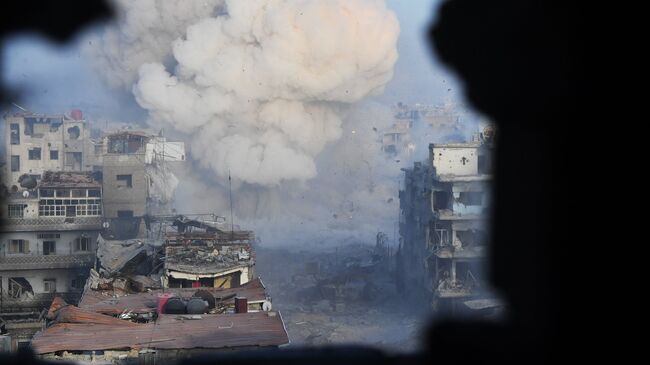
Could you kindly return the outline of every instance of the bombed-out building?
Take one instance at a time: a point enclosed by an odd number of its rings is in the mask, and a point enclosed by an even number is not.
[[[21,181],[27,177],[38,180],[45,171],[91,171],[98,168],[101,164],[101,145],[96,138],[92,138],[89,123],[83,119],[82,111],[74,110],[67,114],[40,114],[28,112],[4,116],[5,144],[7,162],[2,173],[4,185],[13,192],[19,191]]]
[[[400,246],[397,254],[398,280],[402,289],[410,293],[414,293],[440,313],[482,313],[501,304],[492,297],[485,283],[485,261],[489,236],[487,231],[490,205],[490,188],[492,161],[493,130],[487,127],[473,142],[430,144],[428,161],[415,163],[413,168],[405,169],[404,188],[400,192]]]
[[[0,316],[4,324],[4,331],[13,333],[14,348],[21,341],[29,341],[34,332],[40,328],[40,312],[48,307],[56,294],[75,304],[79,299],[90,268],[94,265],[96,240],[102,228],[102,195],[100,174],[90,172],[45,171],[35,187],[8,194],[1,209],[2,219],[0,231]]]

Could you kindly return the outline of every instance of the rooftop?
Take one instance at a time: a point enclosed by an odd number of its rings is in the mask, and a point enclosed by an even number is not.
[[[58,171],[47,171],[43,173],[39,186],[41,188],[55,188],[59,187],[64,188],[68,187],[73,188],[75,187],[80,188],[101,187],[101,174],[96,172],[80,172]]]
[[[278,346],[290,343],[280,314],[276,312],[254,312],[224,315],[224,314],[192,316],[164,314],[159,315],[156,321],[140,324],[97,313],[90,310],[61,303],[57,303],[47,315],[54,320],[49,327],[35,335],[31,344],[34,351],[38,354],[50,353],[60,351],[77,351],[141,349],[216,349],[244,347]]]

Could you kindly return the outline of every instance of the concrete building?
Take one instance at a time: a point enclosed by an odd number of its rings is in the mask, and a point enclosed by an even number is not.
[[[169,142],[163,137],[154,136],[138,131],[123,131],[107,135],[104,139],[105,150],[103,154],[103,168],[104,216],[108,223],[109,235],[116,239],[122,239],[145,236],[145,229],[141,219],[146,215],[151,214],[166,214],[171,213],[174,190],[179,183],[167,163],[180,162],[185,160],[184,144],[180,142]]]
[[[1,219],[0,238],[0,318],[3,323],[3,333],[8,332],[13,342],[12,348],[17,348],[21,342],[28,342],[31,337],[42,325],[41,312],[49,306],[55,295],[63,297],[72,304],[79,300],[90,269],[94,265],[96,240],[102,227],[102,205],[101,182],[96,174],[89,172],[50,172],[46,171],[35,188],[22,190],[9,195],[0,210]]]
[[[439,313],[454,314],[484,312],[499,305],[485,285],[484,275],[488,234],[486,221],[489,217],[492,143],[493,130],[489,130],[472,142],[464,143],[430,144],[428,161],[415,163],[413,168],[405,170],[404,188],[400,193],[400,232],[401,240],[397,258],[397,273],[400,286],[406,291],[414,293]]]
[[[91,132],[87,122],[83,118],[81,111],[75,109],[68,115],[62,114],[58,115],[27,113],[19,113],[4,117],[5,140],[7,164],[2,172],[4,186],[14,192],[20,187],[21,176],[28,175],[38,180],[45,171],[91,171],[98,168],[101,164],[101,146],[91,138]]]

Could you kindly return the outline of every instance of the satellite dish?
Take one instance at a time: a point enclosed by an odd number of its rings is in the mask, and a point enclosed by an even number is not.
[[[30,194],[29,195],[29,191],[25,190],[26,191],[23,191],[22,195],[24,198],[28,198]]]
[[[262,305],[262,310],[267,312],[272,310],[272,303],[270,301],[266,300],[265,300]]]
[[[102,223],[102,227],[106,229],[109,228],[110,225],[108,221],[106,221]]]

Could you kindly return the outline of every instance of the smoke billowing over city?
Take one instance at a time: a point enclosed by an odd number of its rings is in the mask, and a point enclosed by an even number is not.
[[[421,37],[431,12],[431,3],[372,0],[207,0],[201,1],[115,0],[113,19],[87,29],[65,47],[56,47],[39,38],[19,37],[5,48],[3,77],[20,95],[3,107],[3,224],[0,270],[3,298],[0,319],[8,323],[34,323],[34,332],[2,331],[14,341],[30,341],[37,354],[47,359],[88,361],[101,351],[101,360],[122,364],[132,359],[139,334],[157,332],[144,346],[155,351],[155,359],[176,359],[166,351],[210,349],[363,343],[394,351],[418,349],[421,327],[429,318],[501,318],[506,304],[491,290],[485,279],[493,152],[497,131],[489,121],[466,108],[455,79],[429,58]],[[181,320],[185,331],[203,331],[197,342],[168,338]],[[89,322],[103,327],[104,337],[86,340]],[[44,311],[51,314],[34,318],[24,314]],[[75,335],[56,336],[59,326]]]

